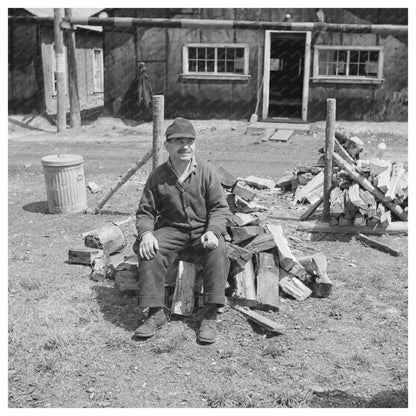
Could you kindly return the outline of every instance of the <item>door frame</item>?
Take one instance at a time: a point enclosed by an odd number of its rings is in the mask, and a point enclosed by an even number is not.
[[[307,121],[307,116],[309,92],[310,67],[311,57],[311,31],[298,31],[276,30],[266,30],[265,33],[264,62],[264,73],[263,94],[262,113],[263,119],[268,119],[269,103],[269,98],[270,68],[271,37],[271,33],[304,33],[305,35],[304,75],[303,79],[302,98],[302,121]]]

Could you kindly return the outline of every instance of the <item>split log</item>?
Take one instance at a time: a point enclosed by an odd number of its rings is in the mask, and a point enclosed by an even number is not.
[[[269,230],[273,237],[275,244],[277,248],[280,267],[298,277],[302,280],[306,280],[306,272],[292,253],[289,247],[288,242],[284,235],[281,225],[271,224],[266,224],[267,229]]]
[[[298,279],[294,276],[284,270],[284,269],[280,268],[279,273],[280,278],[279,279],[279,285],[282,290],[297,300],[300,301],[304,300],[309,297],[313,292]]]
[[[388,188],[388,189],[385,194],[385,197],[387,201],[392,201],[395,199],[396,193],[400,183],[401,179],[405,172],[402,164],[393,165],[390,181]]]
[[[310,205],[306,211],[300,216],[300,221],[303,221],[309,218],[312,214],[322,203],[324,198],[323,193],[318,200],[314,203]]]
[[[274,254],[261,252],[258,257],[258,268],[256,276],[257,282],[257,300],[260,304],[275,307],[279,307],[279,270],[275,263]]]
[[[112,254],[121,251],[126,245],[126,240],[123,232],[114,222],[108,221],[99,228],[90,232],[85,237],[84,241],[86,246],[92,248],[98,248],[103,250],[105,254]]]
[[[237,297],[244,301],[245,306],[256,306],[257,302],[255,282],[255,274],[252,260],[250,259],[244,266],[242,271],[235,275],[236,285],[236,291],[235,293]]]
[[[259,235],[266,233],[266,229],[262,226],[248,226],[240,227],[232,226],[228,228],[230,232],[232,237],[233,243],[238,244],[251,238],[253,238]]]
[[[377,158],[374,158],[369,160],[370,174],[373,176],[377,176],[387,170],[387,171],[391,169],[391,161],[381,159]]]
[[[361,213],[357,213],[354,218],[354,219],[353,225],[356,227],[362,227],[366,226],[366,222],[365,218]]]
[[[334,145],[334,151],[338,154],[345,160],[349,163],[353,165],[355,164],[355,161],[340,143],[337,138],[335,138]],[[335,133],[335,136],[337,136],[337,133]]]
[[[109,279],[114,279],[115,275],[115,267],[111,264],[111,260],[110,256],[109,256],[104,253],[102,257],[97,258],[93,260],[91,267],[92,267],[92,271],[89,278],[95,281],[100,281],[106,278]]]
[[[402,220],[405,221],[407,220],[407,213],[405,213],[401,207],[394,204],[385,200],[384,194],[378,189],[373,186],[370,182],[355,171],[355,168],[348,163],[343,160],[340,156],[334,153],[333,157],[337,165],[341,168],[346,171],[351,178],[357,182],[367,190],[373,195]]]
[[[367,205],[365,201],[362,198],[360,194],[360,188],[358,183],[356,182],[355,182],[349,186],[348,191],[349,200],[357,207],[362,209],[365,210],[367,209]]]
[[[276,185],[274,181],[269,179],[257,177],[255,176],[248,176],[243,180],[247,183],[246,184],[254,187],[260,189],[273,189]]]
[[[306,195],[305,196],[306,201],[310,204],[314,204],[321,199],[321,196],[323,199],[323,186],[324,185],[320,186],[311,192]]]
[[[332,226],[326,223],[318,222],[300,222],[295,230],[300,231],[314,233],[323,233],[346,234],[358,234],[358,233],[379,235],[382,234],[408,234],[408,223],[405,221],[396,221],[393,222],[385,228],[378,224],[372,227],[356,227],[352,226],[348,227],[344,227]]]
[[[245,244],[243,243],[242,247],[246,250],[250,251],[253,254],[263,251],[266,251],[272,249],[276,247],[275,241],[273,235],[269,232],[265,232],[267,233],[260,234],[256,236],[253,240],[249,241]]]
[[[271,332],[282,333],[285,329],[283,325],[277,323],[265,317],[258,313],[247,308],[236,305],[234,305],[233,308],[240,312],[250,320],[258,324]]]
[[[231,243],[227,242],[225,244],[227,255],[230,259],[235,261],[238,265],[240,268],[244,268],[245,264],[250,260],[251,260],[252,254],[251,252],[243,248]]]
[[[401,256],[403,253],[388,246],[371,239],[362,234],[357,234],[356,239],[366,246],[368,246],[387,253],[392,255],[393,256]]]
[[[301,188],[298,188],[295,193],[294,200],[294,205],[298,202],[302,202],[306,195],[311,192],[315,190],[319,187],[323,187],[324,177],[324,172],[320,172],[320,173],[314,176],[314,177],[308,184]]]
[[[171,313],[177,315],[188,316],[192,314],[195,301],[194,292],[196,269],[195,264],[181,261],[179,261],[178,267],[178,271],[175,289],[172,301]]]
[[[238,196],[235,196],[235,207],[236,211],[242,213],[263,212],[268,210],[268,208],[266,207],[253,202],[248,202]]]
[[[317,253],[315,254],[298,258],[298,260],[309,274],[315,278],[312,284],[312,291],[315,297],[327,297],[331,293],[333,285],[327,274],[327,260],[326,256],[322,253]]]
[[[228,188],[232,188],[237,181],[237,178],[236,178],[223,168],[221,167],[216,171],[219,178],[221,185]]]
[[[232,194],[239,197],[246,201],[251,202],[257,194],[251,190],[239,185],[238,182],[237,182],[232,189]]]
[[[94,260],[103,256],[104,253],[102,249],[93,248],[85,247],[78,247],[74,248],[70,248],[68,251],[68,263],[78,264],[91,265]]]
[[[344,193],[340,188],[336,187],[330,192],[329,203],[330,201],[329,212],[332,215],[338,216],[344,213],[344,200],[345,198]]]
[[[389,168],[376,176],[373,181],[375,186],[382,192],[384,193],[388,190],[390,182],[391,172],[391,168]]]
[[[257,214],[253,213],[248,214],[244,213],[235,213],[230,219],[230,221],[238,226],[243,226],[251,224],[252,225],[259,225],[261,221],[261,216]]]
[[[281,188],[287,188],[291,187],[292,184],[293,174],[287,174],[278,179],[276,183],[276,187]]]

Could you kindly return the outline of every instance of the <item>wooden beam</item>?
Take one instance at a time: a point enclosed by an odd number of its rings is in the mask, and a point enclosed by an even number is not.
[[[348,226],[344,227],[334,226],[330,226],[329,224],[320,222],[302,222],[298,223],[296,230],[299,231],[314,233],[321,233],[344,234],[360,234],[358,233],[379,235],[384,234],[408,234],[408,223],[403,221],[394,221],[384,229],[381,225],[377,225],[373,227],[364,227]]]
[[[171,313],[177,315],[188,316],[192,314],[195,300],[194,293],[195,279],[196,271],[195,264],[182,261],[179,260],[176,284],[172,300]]]
[[[285,329],[283,325],[277,323],[267,318],[256,312],[244,307],[238,305],[234,305],[233,308],[241,313],[245,316],[250,320],[258,324],[269,331],[278,333],[282,333]]]
[[[387,253],[393,256],[399,256],[403,255],[403,253],[386,245],[371,239],[362,234],[357,234],[356,239],[365,245]]]
[[[324,198],[323,194],[315,203],[311,204],[308,208],[300,217],[300,221],[303,221],[309,218],[316,209],[322,204]]]
[[[330,197],[332,185],[332,177],[333,171],[332,167],[334,151],[335,131],[336,109],[336,100],[331,98],[327,100],[327,110],[326,125],[325,148],[325,152],[324,179],[324,189],[323,212],[323,221],[328,222],[330,217]]]
[[[260,304],[278,308],[280,303],[279,298],[279,268],[276,267],[274,255],[271,253],[260,252],[258,256],[258,268],[256,276],[257,284],[257,300]]]

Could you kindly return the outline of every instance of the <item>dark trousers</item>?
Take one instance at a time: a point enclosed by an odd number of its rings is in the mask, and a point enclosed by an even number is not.
[[[221,235],[218,247],[214,249],[209,249],[202,247],[200,240],[201,234],[195,234],[189,231],[179,230],[172,227],[166,227],[155,230],[153,233],[159,244],[159,248],[153,258],[149,260],[139,258],[139,295],[138,302],[140,307],[163,307],[164,303],[165,289],[165,279],[169,265],[178,257],[202,266],[204,271],[204,277],[203,282],[205,303],[214,303],[223,306],[225,303],[225,286],[229,270],[229,260],[226,252],[224,240]]]

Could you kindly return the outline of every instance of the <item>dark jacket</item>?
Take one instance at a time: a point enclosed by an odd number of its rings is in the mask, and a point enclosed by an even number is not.
[[[222,187],[213,167],[207,162],[197,159],[197,165],[195,171],[191,173],[181,186],[176,175],[166,162],[157,167],[149,176],[144,188],[139,207],[136,213],[136,226],[139,237],[145,232],[160,228],[169,226],[192,231],[197,234],[211,231],[218,237],[226,232],[226,220],[229,214],[229,210]]]

